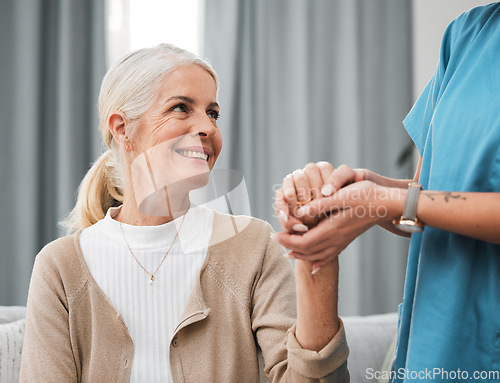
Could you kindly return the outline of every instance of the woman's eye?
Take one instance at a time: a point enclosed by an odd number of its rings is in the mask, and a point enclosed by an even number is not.
[[[215,120],[217,120],[219,117],[219,112],[214,110],[213,111],[209,111],[207,114],[209,117]]]
[[[177,105],[172,108],[171,107],[171,111],[180,112],[187,112],[187,108],[186,105],[182,104],[179,104]]]

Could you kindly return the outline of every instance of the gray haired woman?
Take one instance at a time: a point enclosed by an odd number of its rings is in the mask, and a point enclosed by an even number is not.
[[[273,232],[268,224],[254,218],[221,214],[190,202],[189,191],[205,185],[223,144],[218,126],[217,76],[208,63],[188,52],[170,45],[163,45],[131,53],[110,68],[103,81],[99,100],[100,128],[104,142],[110,148],[94,164],[82,182],[76,206],[65,223],[72,233],[47,245],[36,257],[29,292],[25,341],[21,369],[21,382],[254,382],[259,380],[258,349],[262,352],[265,376],[272,382],[344,382],[349,380],[346,363],[348,352],[342,323],[337,314],[338,263],[333,262],[312,276],[312,263],[305,261],[296,262],[295,279],[284,249],[271,239]]]

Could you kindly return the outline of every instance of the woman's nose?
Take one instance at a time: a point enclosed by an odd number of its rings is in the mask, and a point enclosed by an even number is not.
[[[206,115],[199,117],[195,124],[193,124],[192,129],[193,133],[195,133],[201,136],[205,136],[209,137],[214,135],[216,131],[217,128],[215,124],[214,125],[214,120],[207,115]]]

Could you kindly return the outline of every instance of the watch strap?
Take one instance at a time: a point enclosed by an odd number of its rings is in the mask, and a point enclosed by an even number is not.
[[[409,185],[402,217],[402,220],[410,220],[415,221],[417,217],[417,208],[419,195],[422,188],[420,184],[416,183],[411,183]]]

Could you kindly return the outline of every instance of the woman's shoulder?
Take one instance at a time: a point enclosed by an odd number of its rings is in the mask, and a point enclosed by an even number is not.
[[[465,12],[457,18],[469,18],[469,22],[479,21],[483,20],[486,21],[492,17],[498,18],[500,17],[499,13],[500,9],[500,2],[496,2],[488,4],[476,6]]]
[[[270,224],[263,220],[251,216],[243,215],[235,215],[223,213],[214,210],[214,220],[213,222],[214,234],[219,237],[228,239],[236,236],[239,241],[246,240],[264,240],[267,242],[270,234],[273,230]]]
[[[64,288],[68,294],[73,290],[79,289],[85,282],[86,278],[81,266],[80,256],[78,256],[79,246],[79,233],[64,236],[54,240],[43,247],[36,257],[33,269],[32,278],[42,278],[51,284],[64,285]]]
[[[500,22],[500,2],[483,5],[475,7],[461,14],[450,23],[449,28],[453,30],[453,32],[463,38],[468,38],[472,40],[477,36],[477,34],[483,31],[492,35],[492,37],[496,37],[496,32],[494,28],[482,29],[487,24],[493,25]]]
[[[256,264],[262,264],[266,258],[273,258],[279,255],[279,260],[286,260],[282,255],[286,252],[283,248],[269,237],[274,231],[269,223],[260,219],[254,217],[241,215],[238,216],[216,212],[214,214],[214,223],[211,242],[211,245],[217,249],[219,253],[237,255],[242,262],[255,262]]]
[[[69,258],[72,258],[76,260],[77,252],[75,245],[77,234],[71,234],[56,239],[50,242],[43,247],[37,255],[35,259],[39,262],[54,263],[59,263]]]

